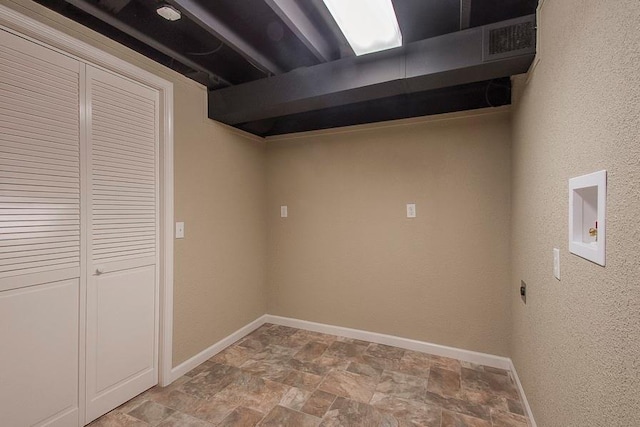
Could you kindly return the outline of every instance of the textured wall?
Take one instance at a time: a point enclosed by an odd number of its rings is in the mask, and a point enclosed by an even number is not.
[[[190,357],[264,314],[266,310],[266,169],[264,140],[256,138],[248,138],[205,118],[206,113],[204,88],[188,84],[176,88],[175,216],[177,221],[186,221],[186,239],[175,241],[174,364]]]
[[[541,33],[541,59],[528,85],[518,78],[517,104],[513,116],[512,293],[513,313],[512,355],[539,427],[640,426],[640,22],[640,3],[636,0],[605,1],[597,0],[546,0],[542,6]],[[599,170],[608,169],[607,244],[607,264],[604,268],[568,253],[568,178]],[[555,246],[561,250],[561,282],[552,276],[552,250]],[[522,305],[516,295],[521,278],[529,284],[528,305]]]
[[[509,259],[510,159],[510,133],[508,112],[502,112],[473,117],[463,114],[388,124],[353,127],[286,138],[269,139],[267,143],[268,193],[268,261],[269,313],[422,340],[445,345],[502,355],[508,352],[509,305],[508,296]],[[405,204],[417,203],[417,219],[407,219]],[[280,205],[289,205],[289,218],[280,219]]]
[[[3,4],[173,82],[174,86],[175,118],[175,218],[186,222],[186,239],[175,241],[174,334],[173,362],[175,366],[265,313],[266,307],[265,278],[266,274],[265,183],[265,141],[244,135],[207,119],[205,110],[206,88],[152,61],[29,0],[0,0]]]

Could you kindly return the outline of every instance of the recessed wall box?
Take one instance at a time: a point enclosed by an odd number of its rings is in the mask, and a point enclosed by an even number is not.
[[[607,177],[606,170],[570,179],[569,184],[569,248],[570,252],[605,267],[606,216],[606,191]]]

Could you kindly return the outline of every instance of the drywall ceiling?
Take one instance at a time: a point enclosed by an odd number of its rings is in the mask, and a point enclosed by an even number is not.
[[[341,101],[297,103],[304,108],[283,109],[276,105],[272,110],[287,110],[287,114],[240,114],[236,111],[224,111],[225,99],[235,99],[247,83],[262,81],[250,87],[266,88],[266,92],[255,92],[255,98],[265,97],[273,79],[278,76],[280,87],[287,87],[289,77],[307,73],[311,78],[328,63],[359,69],[361,60],[357,59],[321,0],[170,0],[166,2],[182,12],[181,20],[170,22],[159,16],[155,11],[163,2],[155,0],[35,0],[40,3],[129,47],[207,86],[210,91],[210,102],[216,100],[215,108],[210,107],[210,117],[222,121],[233,113],[236,119],[227,123],[255,134],[263,136],[501,105],[510,103],[510,74],[525,70],[533,56],[528,50],[526,60],[492,73],[477,72],[475,77],[448,81],[443,78],[439,85],[391,92],[387,95],[352,97],[349,92],[334,94]],[[392,0],[403,36],[403,46],[421,46],[420,42],[534,13],[538,0]],[[378,57],[370,56],[368,63],[376,63]],[[245,108],[249,109],[251,101],[249,97]],[[310,80],[305,86],[315,84]]]

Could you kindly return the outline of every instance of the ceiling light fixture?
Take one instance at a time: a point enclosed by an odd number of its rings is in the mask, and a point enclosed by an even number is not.
[[[397,47],[402,45],[402,36],[391,0],[323,0],[328,9],[356,54],[361,55]]]
[[[165,4],[162,4],[161,6],[157,8],[157,13],[161,16],[167,20],[172,21],[176,21],[180,19],[181,17],[181,12],[173,7],[169,5]]]

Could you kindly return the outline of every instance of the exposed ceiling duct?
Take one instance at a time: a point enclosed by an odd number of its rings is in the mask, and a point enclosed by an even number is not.
[[[280,75],[209,92],[209,117],[234,126],[250,122],[351,104],[500,78],[526,72],[535,56],[535,15],[518,18],[411,43],[399,48],[360,57],[352,57],[297,70]]]
[[[34,0],[117,41],[186,76],[207,86],[209,93],[209,117],[258,135],[265,136],[504,105],[510,103],[510,76],[527,71],[535,53],[535,11],[538,0],[391,0],[403,41],[402,47],[357,57],[323,0],[63,0]],[[180,18],[174,21],[165,20],[156,12],[161,5],[172,7]]]

